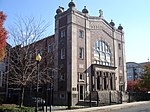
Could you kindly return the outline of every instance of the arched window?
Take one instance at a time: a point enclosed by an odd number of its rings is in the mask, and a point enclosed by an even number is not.
[[[104,41],[99,40],[95,42],[94,51],[94,63],[97,64],[109,66],[113,65],[112,64],[112,56],[110,48],[110,46],[108,46],[108,44]]]

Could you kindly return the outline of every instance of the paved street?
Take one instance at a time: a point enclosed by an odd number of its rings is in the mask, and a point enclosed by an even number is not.
[[[98,107],[86,108],[70,110],[52,110],[55,112],[150,112],[150,101],[142,101],[144,102],[139,102],[125,103],[121,104],[113,105]]]
[[[150,112],[150,103],[147,104],[143,104],[139,105],[126,108],[114,110],[110,112]]]

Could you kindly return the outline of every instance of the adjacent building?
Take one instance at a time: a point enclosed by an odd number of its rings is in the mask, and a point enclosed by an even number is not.
[[[127,77],[127,81],[132,81],[139,80],[141,76],[144,69],[143,70],[143,66],[148,65],[150,64],[150,62],[137,63],[135,62],[128,62],[126,63]]]
[[[2,99],[0,99],[1,100],[5,98],[6,98],[8,92],[7,89],[8,85],[7,82],[8,80],[7,79],[7,75],[8,71],[7,73],[8,67],[8,57],[11,46],[7,43],[6,46],[6,53],[5,57],[0,63],[0,95]]]

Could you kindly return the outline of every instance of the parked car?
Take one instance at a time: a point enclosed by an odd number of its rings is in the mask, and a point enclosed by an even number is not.
[[[38,101],[38,105],[41,106],[45,104],[45,100],[41,98],[37,97],[39,98],[33,97],[32,96],[33,104],[36,105],[36,99]]]

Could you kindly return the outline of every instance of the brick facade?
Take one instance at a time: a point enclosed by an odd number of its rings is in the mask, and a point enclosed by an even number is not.
[[[62,104],[67,105],[68,99],[68,93],[71,93],[71,105],[75,105],[85,100],[88,96],[91,91],[96,91],[111,90],[111,89],[119,91],[126,91],[126,75],[125,70],[126,72],[125,60],[124,43],[125,45],[124,38],[124,33],[122,29],[116,28],[106,21],[103,17],[99,17],[89,16],[87,11],[83,11],[81,12],[76,9],[74,5],[70,7],[65,11],[60,7],[56,10],[62,10],[56,14],[55,19],[55,40],[58,51],[56,54],[58,57],[56,67],[62,69],[58,71],[58,79],[63,72],[64,77],[64,81],[58,81],[58,89],[54,96],[57,98],[56,103],[58,101]],[[102,42],[108,46],[110,50],[111,56],[109,65],[106,65],[107,62],[105,54],[105,60],[103,64],[99,64],[95,63],[95,59],[94,48],[96,41]],[[66,49],[65,50],[65,56],[62,60],[60,54],[62,48]],[[64,37],[61,36],[63,31],[64,33]],[[102,88],[98,90],[97,86]],[[64,98],[60,98],[61,94]],[[100,75],[96,73],[103,73]],[[99,79],[96,77],[103,77]],[[86,8],[83,10],[87,10]],[[97,66],[92,66],[95,65]]]

